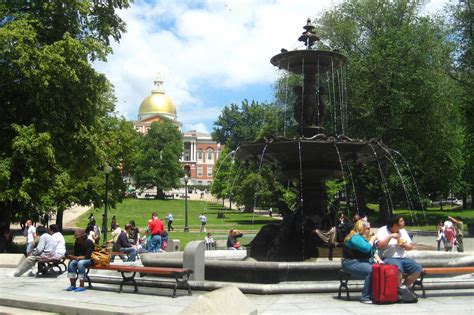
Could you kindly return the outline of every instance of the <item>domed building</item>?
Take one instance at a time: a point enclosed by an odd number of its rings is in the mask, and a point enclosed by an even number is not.
[[[177,119],[177,113],[175,104],[169,96],[167,96],[162,88],[163,81],[158,73],[154,81],[155,88],[151,92],[140,104],[138,116],[138,121],[134,122],[135,129],[141,133],[146,133],[150,127],[151,123],[157,121],[162,121],[163,118],[167,118],[173,121],[180,130],[181,128],[181,123]]]
[[[222,151],[224,146],[212,140],[211,134],[191,130],[183,133],[183,144],[184,148],[181,160],[182,167],[189,176],[189,185],[208,185],[212,183],[214,166]],[[134,122],[134,126],[137,131],[141,133],[147,133],[152,123],[156,121],[163,121],[163,119],[170,119],[180,131],[183,124],[177,120],[177,113],[176,106],[170,97],[166,95],[162,87],[163,81],[159,74],[154,81],[155,87],[147,97],[142,102],[139,107],[138,120]]]

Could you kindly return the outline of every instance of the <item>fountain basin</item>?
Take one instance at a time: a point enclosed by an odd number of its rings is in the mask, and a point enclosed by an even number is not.
[[[363,164],[385,156],[385,151],[386,147],[380,142],[371,142],[359,140],[354,140],[343,137],[333,138],[321,134],[312,138],[275,140],[267,142],[260,142],[241,145],[236,152],[237,157],[244,160],[248,160],[261,161],[263,156],[263,161],[279,167],[287,178],[299,178],[300,170],[304,171],[305,177],[309,178],[314,177],[320,179],[340,175],[341,171],[341,164],[346,165]],[[301,169],[300,166],[300,146],[301,148]]]
[[[341,267],[341,258],[335,258],[331,261],[327,259],[311,259],[301,262],[256,261],[247,257],[246,252],[240,251],[216,250],[216,251],[205,251],[205,280],[210,281],[223,281],[245,283],[275,284],[283,282],[300,281],[323,281],[338,280],[338,272]],[[412,257],[424,267],[469,266],[474,266],[474,256],[472,252],[460,253],[451,253],[432,251],[422,251],[414,250],[407,253],[408,257]],[[157,267],[177,267],[182,268],[183,265],[182,252],[178,252],[168,256],[166,253],[148,253],[139,255],[144,266]],[[237,254],[228,254],[231,252]],[[235,255],[231,257],[228,255]]]
[[[313,73],[322,72],[341,67],[346,63],[347,57],[337,52],[316,50],[295,50],[293,51],[283,52],[271,58],[270,62],[275,66],[281,69],[289,71],[293,73],[300,74],[307,72]]]

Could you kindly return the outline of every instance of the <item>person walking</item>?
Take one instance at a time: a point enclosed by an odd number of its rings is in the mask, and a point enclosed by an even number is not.
[[[455,217],[448,216],[448,219],[452,221],[450,222],[453,222],[456,234],[456,241],[457,251],[460,252],[464,252],[463,239],[464,231],[463,233],[464,224],[461,220],[461,218],[459,217],[453,218]]]
[[[175,230],[174,229],[172,225],[173,221],[173,217],[172,213],[169,213],[167,217],[167,220],[168,232],[171,231]]]
[[[441,241],[443,244],[443,246],[445,246],[446,240],[444,232],[444,226],[443,221],[440,221],[437,226],[437,237],[436,242],[437,240],[437,251],[440,251],[441,245]]]
[[[26,252],[26,256],[30,256],[34,248],[36,235],[36,228],[33,224],[32,220],[30,219],[26,221],[26,224],[24,234],[27,238]]]
[[[445,247],[445,251],[448,252],[452,251],[452,250],[456,243],[456,232],[454,227],[451,222],[449,221],[446,222],[451,224],[445,225],[445,228],[444,233],[446,238]]]
[[[203,231],[205,234],[206,230],[206,227],[207,219],[203,212],[199,217],[201,224],[200,230],[201,234]]]

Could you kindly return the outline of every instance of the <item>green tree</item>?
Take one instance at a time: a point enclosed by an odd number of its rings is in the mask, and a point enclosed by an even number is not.
[[[0,6],[0,96],[2,102],[0,109],[0,165],[1,183],[4,193],[0,194],[0,223],[8,227],[12,216],[38,215],[45,211],[56,210],[60,213],[73,202],[89,205],[92,199],[103,199],[104,191],[92,190],[94,198],[82,187],[97,186],[93,179],[109,156],[105,140],[108,135],[102,128],[114,109],[114,100],[112,87],[103,74],[96,73],[90,62],[97,59],[104,60],[111,51],[109,39],[119,40],[125,24],[115,13],[115,9],[128,8],[128,0],[119,0],[107,3],[94,1],[52,1],[2,2]],[[30,146],[26,152],[41,151],[40,145],[48,149],[48,153],[26,155],[21,163],[17,155],[18,149]],[[35,141],[36,136],[42,140],[41,144]],[[47,167],[40,164],[47,161]]]
[[[275,105],[271,104],[260,103],[253,101],[244,100],[240,106],[233,104],[224,107],[223,111],[214,124],[212,135],[214,140],[225,144],[228,149],[235,150],[242,143],[254,142],[258,139],[274,137],[278,135],[278,130],[281,129],[282,120],[280,118],[281,112]]]
[[[463,166],[463,135],[459,105],[459,90],[448,72],[448,65],[452,64],[451,54],[453,50],[446,28],[440,20],[419,16],[423,1],[411,1],[349,0],[325,13],[317,20],[318,28],[327,45],[338,49],[349,57],[348,78],[350,116],[349,121],[350,135],[354,137],[382,139],[385,144],[403,154],[408,161],[423,193],[428,194],[440,193],[444,195],[458,187]],[[387,162],[384,166],[384,172],[392,172]],[[386,176],[392,181],[399,181],[398,176]],[[393,187],[395,183],[391,182],[389,186]],[[384,194],[379,190],[378,196]]]
[[[163,197],[163,191],[173,188],[178,187],[180,178],[184,175],[179,159],[181,158],[183,151],[183,142],[182,135],[176,126],[167,118],[159,122],[153,122],[148,132],[142,139],[141,151],[138,157],[134,175],[135,182],[138,188],[143,189],[157,188],[157,198]]]
[[[230,196],[238,204],[243,205],[247,212],[253,211],[253,207],[266,207],[275,206],[279,201],[284,199],[286,195],[282,185],[274,175],[276,169],[268,165],[259,166],[259,163],[228,159],[226,154],[222,154],[218,161],[216,169],[219,169],[219,173],[214,175],[212,193],[220,198],[226,198]],[[240,107],[234,104],[225,107],[218,119],[214,124],[213,139],[225,144],[227,152],[234,149],[237,153],[239,144],[254,142],[258,140],[274,138],[280,135],[283,130],[283,113],[280,107],[273,104],[262,104],[245,100]]]
[[[456,81],[462,92],[461,96],[461,100],[463,116],[463,124],[466,135],[464,151],[465,161],[465,167],[463,171],[463,179],[465,184],[460,191],[463,193],[464,208],[467,206],[466,197],[467,193],[471,195],[471,201],[474,196],[474,180],[472,175],[474,172],[474,96],[472,92],[474,89],[474,78],[473,74],[474,62],[473,42],[474,38],[473,21],[473,9],[471,1],[460,1],[459,3],[450,5],[448,11],[450,18],[450,22],[452,35],[451,38],[455,43],[456,50],[453,55],[455,60],[452,64],[451,76]]]

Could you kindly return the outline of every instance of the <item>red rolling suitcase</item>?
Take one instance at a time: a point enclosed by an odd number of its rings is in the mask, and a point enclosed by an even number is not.
[[[398,298],[398,269],[395,265],[379,264],[372,264],[372,299],[374,303],[383,304],[389,303],[393,303],[397,302]]]

